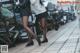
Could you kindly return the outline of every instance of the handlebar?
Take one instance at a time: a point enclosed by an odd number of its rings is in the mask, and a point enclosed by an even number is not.
[[[5,2],[0,2],[2,4],[11,4],[15,2],[12,1],[3,1]]]

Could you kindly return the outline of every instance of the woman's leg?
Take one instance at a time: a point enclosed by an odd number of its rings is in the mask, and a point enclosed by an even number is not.
[[[28,16],[23,16],[23,20],[22,18],[23,22],[23,25],[25,29],[29,34],[28,36],[29,38],[29,42],[32,42],[32,38],[30,37],[35,37],[33,38],[37,39],[39,45],[40,45],[40,41],[37,37],[37,36],[30,28],[29,26],[28,28]]]
[[[48,42],[46,35],[47,31],[46,25],[46,21],[45,18],[41,18],[40,21],[41,26],[43,33],[43,39],[42,43],[47,42]]]
[[[29,26],[28,28],[28,16],[23,16],[22,20],[24,28],[25,28],[26,32],[28,32],[29,36],[28,34],[29,39],[29,43],[28,44],[32,42],[32,37],[31,39],[32,35],[34,36],[35,35],[31,29],[30,28]]]

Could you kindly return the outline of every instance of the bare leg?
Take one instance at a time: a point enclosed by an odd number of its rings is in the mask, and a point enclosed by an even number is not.
[[[31,39],[32,35],[35,36],[35,34],[28,26],[28,16],[23,16],[22,22],[23,20],[23,25],[25,29],[29,34],[28,37],[29,37],[29,41],[33,40]]]
[[[23,20],[22,18],[23,22],[23,25],[25,29],[29,34],[28,36],[29,38],[29,42],[32,42],[32,39],[31,37],[33,37],[37,40],[39,45],[40,45],[40,39],[38,39],[36,34],[28,27],[28,17],[27,16],[23,16]],[[32,44],[34,43],[30,43]],[[34,36],[32,36],[32,35],[33,35]]]

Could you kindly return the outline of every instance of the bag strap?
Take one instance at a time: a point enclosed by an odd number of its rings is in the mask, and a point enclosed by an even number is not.
[[[39,0],[40,4],[43,5],[42,0]]]

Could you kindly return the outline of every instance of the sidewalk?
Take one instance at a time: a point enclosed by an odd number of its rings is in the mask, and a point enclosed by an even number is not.
[[[67,25],[61,26],[61,28],[57,31],[53,30],[48,32],[47,34],[49,41],[48,43],[45,43],[40,46],[39,47],[37,43],[34,39],[35,45],[30,47],[26,47],[24,46],[28,43],[21,44],[16,47],[9,49],[9,53],[80,53],[80,46],[79,48],[80,44],[80,30],[78,25],[78,21],[74,21],[72,22],[65,24]]]

